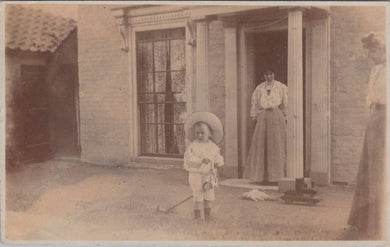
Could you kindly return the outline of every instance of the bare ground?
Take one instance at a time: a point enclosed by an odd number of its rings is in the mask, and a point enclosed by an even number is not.
[[[280,201],[265,201],[257,202],[240,199],[246,189],[222,186],[216,193],[217,198],[212,209],[213,220],[208,223],[194,221],[191,200],[179,206],[171,214],[155,214],[156,207],[166,208],[191,195],[187,182],[187,175],[183,170],[177,169],[160,170],[152,169],[140,169],[121,167],[104,167],[68,161],[50,161],[45,163],[29,165],[8,173],[6,177],[6,240],[24,240],[131,241],[171,240],[176,241],[209,241],[220,240],[229,241],[304,240],[333,240],[356,239],[360,237],[343,230],[349,211],[353,190],[347,188],[330,186],[318,188],[321,201],[317,206],[295,205],[288,205]],[[267,192],[276,197],[281,196],[276,192]]]

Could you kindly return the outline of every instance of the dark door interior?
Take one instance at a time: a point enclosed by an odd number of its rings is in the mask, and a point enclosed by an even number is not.
[[[49,116],[49,85],[46,76],[46,66],[26,65],[21,65],[21,72],[22,82],[21,89],[21,103],[22,105],[20,114],[21,118],[19,138],[23,158],[22,159],[25,163],[38,162],[48,159],[50,156],[51,151],[50,147]]]
[[[55,76],[53,98],[53,113],[52,113],[54,124],[54,140],[55,156],[74,156],[79,154],[77,134],[76,105],[77,79],[77,66],[73,64],[60,64]]]
[[[253,34],[255,58],[255,80],[256,86],[265,80],[264,77],[264,72],[269,69],[275,72],[275,79],[287,85],[288,85],[288,34],[287,30],[277,31],[261,32]],[[305,52],[306,48],[305,41],[305,30],[303,30],[303,87],[305,88]],[[306,94],[305,96],[305,89],[303,91],[303,105],[304,119],[306,115],[305,103]],[[309,174],[310,165],[308,164],[304,164],[305,175]],[[249,136],[252,136],[254,127],[253,125],[250,130]],[[305,135],[306,129],[304,120],[304,140],[305,142]],[[304,148],[304,157],[306,157],[306,151]]]
[[[256,73],[255,77],[256,85],[257,85],[264,81],[264,73],[267,69],[271,69],[275,74],[275,79],[287,85],[287,47],[288,37],[287,31],[282,31],[262,32],[254,34],[255,61],[255,69]]]

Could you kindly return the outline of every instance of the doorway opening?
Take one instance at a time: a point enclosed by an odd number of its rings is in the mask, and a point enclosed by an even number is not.
[[[264,74],[267,69],[271,69],[275,74],[275,79],[287,85],[287,57],[288,51],[287,34],[287,30],[280,31],[274,31],[254,33],[253,36],[255,59],[255,80],[256,86],[265,81]]]
[[[287,30],[274,30],[270,31],[247,33],[247,43],[252,44],[247,47],[249,50],[247,51],[249,61],[248,65],[253,67],[248,71],[253,71],[253,80],[251,80],[252,85],[248,85],[248,90],[247,95],[251,96],[255,87],[265,81],[264,76],[265,71],[269,69],[275,73],[275,79],[288,86],[288,34]],[[306,100],[306,80],[305,76],[306,70],[306,44],[305,29],[303,29],[303,55],[303,107],[304,119],[306,119],[307,113]],[[246,152],[248,152],[255,127],[255,125],[252,121],[247,128],[247,148]],[[310,150],[304,149],[304,176],[309,176],[310,172],[310,165],[307,161],[306,155],[310,155]],[[306,128],[306,121],[302,121],[304,122],[303,130],[304,129],[304,146],[305,148],[308,135],[309,128]]]

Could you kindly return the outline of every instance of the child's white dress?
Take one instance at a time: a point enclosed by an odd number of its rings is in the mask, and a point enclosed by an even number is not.
[[[186,151],[184,155],[184,169],[189,172],[189,183],[191,188],[193,192],[193,200],[197,202],[201,202],[204,200],[213,201],[215,198],[214,190],[213,188],[207,191],[203,191],[203,183],[211,181],[213,171],[215,175],[216,170],[212,168],[219,167],[224,165],[224,159],[220,154],[220,150],[218,146],[211,141],[204,143],[194,140],[189,146]],[[202,161],[205,158],[211,160],[211,162],[207,164],[203,164]]]

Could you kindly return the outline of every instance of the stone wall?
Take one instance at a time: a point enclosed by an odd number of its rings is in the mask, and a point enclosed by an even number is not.
[[[77,47],[78,43],[77,34],[77,28],[75,28],[50,57],[48,64],[48,76],[50,83],[50,106],[51,112],[50,125],[52,152],[54,156],[76,156],[79,154],[78,131],[78,73],[78,58]]]
[[[129,128],[130,130],[129,101],[128,54],[120,50],[121,44],[121,38],[113,16],[110,10],[112,6],[104,5],[91,5],[79,5],[78,14],[78,36],[79,42],[78,50],[79,62],[80,126],[81,158],[82,160],[99,164],[106,164],[110,165],[127,163],[129,159]]]
[[[368,114],[368,110],[365,104],[367,85],[370,69],[373,64],[367,57],[367,51],[362,48],[361,38],[371,32],[385,31],[385,7],[332,7],[331,10],[331,165],[331,178],[332,182],[354,182],[356,175],[363,142],[364,131]]]
[[[221,21],[212,21],[209,25],[209,69],[210,111],[218,116],[221,120],[224,126],[225,124],[225,73],[224,36],[224,30]],[[222,155],[224,152],[224,143],[225,139],[223,139],[219,145],[221,149]]]

